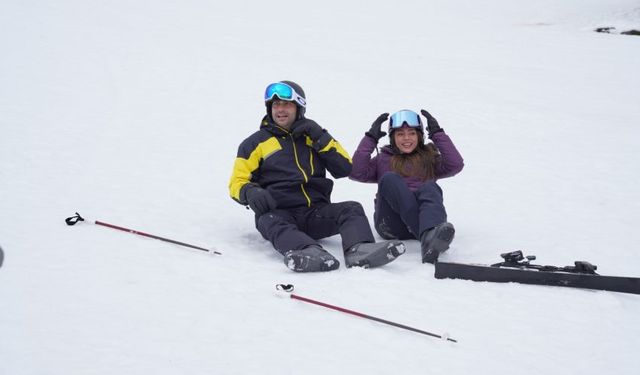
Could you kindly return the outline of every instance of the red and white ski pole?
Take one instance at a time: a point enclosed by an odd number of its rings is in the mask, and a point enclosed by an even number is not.
[[[308,303],[317,305],[334,310],[371,320],[418,333],[429,336],[457,343],[457,340],[451,338],[446,335],[439,335],[415,328],[376,317],[333,305],[297,295],[292,293],[294,288],[294,286],[290,284],[278,284],[275,288],[279,291],[289,293],[290,298]]]
[[[178,241],[154,235],[146,233],[140,231],[119,226],[96,220],[93,222],[94,224],[118,230],[123,231],[142,236],[159,240],[171,243],[178,245],[195,249],[208,252],[214,254],[219,255],[223,255],[219,252],[214,250],[201,247]],[[77,224],[75,223],[86,221],[77,211],[75,216],[69,217],[65,219],[66,224],[70,226]]]

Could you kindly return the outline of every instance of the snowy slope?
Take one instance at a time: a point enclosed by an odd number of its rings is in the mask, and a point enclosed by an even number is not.
[[[499,252],[520,249],[538,256],[540,263],[565,265],[579,259],[597,264],[602,274],[640,276],[637,225],[640,220],[640,161],[636,149],[639,131],[640,39],[636,37],[592,32],[600,26],[640,29],[640,3],[630,0],[351,1],[328,1],[310,6],[299,2],[103,1],[62,0],[57,2],[7,1],[0,4],[0,240],[6,256],[0,276],[0,374],[209,374],[444,373],[448,374],[635,373],[640,361],[635,352],[640,340],[640,296],[548,287],[433,279],[433,266],[420,263],[418,242],[409,241],[407,253],[387,267],[371,270],[342,268],[332,273],[303,275],[290,272],[270,245],[254,230],[252,213],[229,199],[227,185],[238,143],[256,129],[263,113],[262,90],[271,81],[290,79],[304,86],[309,104],[307,113],[351,151],[380,112],[427,108],[451,136],[466,160],[462,174],[441,182],[450,219],[457,227],[457,237],[444,260],[487,263],[497,261]],[[275,283],[294,283],[297,294],[457,339],[457,345],[296,301],[275,297]],[[222,257],[88,224],[68,228],[62,220],[76,211],[92,218],[221,251]],[[333,200],[359,200],[371,217],[375,186],[337,179]],[[339,237],[323,240],[323,245],[341,260]]]

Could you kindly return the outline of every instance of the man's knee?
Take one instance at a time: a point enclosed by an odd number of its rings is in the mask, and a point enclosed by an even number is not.
[[[359,215],[364,216],[365,214],[363,206],[359,202],[353,201],[348,201],[344,202],[344,210],[355,215]]]
[[[343,201],[345,202],[335,203],[335,207],[337,208],[338,214],[337,216],[340,217],[345,218],[357,216],[366,216],[363,206],[359,202],[355,201]]]

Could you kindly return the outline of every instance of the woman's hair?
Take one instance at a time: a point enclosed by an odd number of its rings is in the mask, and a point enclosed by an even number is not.
[[[422,181],[430,180],[435,178],[435,168],[440,156],[438,149],[433,143],[424,144],[424,140],[422,132],[418,132],[419,137],[418,144],[415,150],[408,154],[401,153],[396,146],[392,136],[392,140],[391,144],[394,154],[391,159],[391,170],[405,177],[413,176],[418,177]]]

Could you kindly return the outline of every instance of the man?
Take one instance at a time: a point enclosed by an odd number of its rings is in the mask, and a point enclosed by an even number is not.
[[[290,80],[269,84],[265,92],[266,113],[258,130],[240,144],[229,186],[231,197],[241,204],[249,206],[255,213],[256,228],[284,257],[284,262],[292,271],[303,272],[330,271],[339,268],[340,262],[322,247],[316,240],[338,234],[341,236],[346,266],[377,267],[389,263],[405,251],[404,243],[396,240],[376,243],[367,218],[360,203],[352,201],[331,203],[330,198],[334,182],[325,176],[328,170],[335,179],[348,176],[352,168],[350,157],[340,144],[324,129],[314,121],[306,118],[306,96],[301,87]]]

